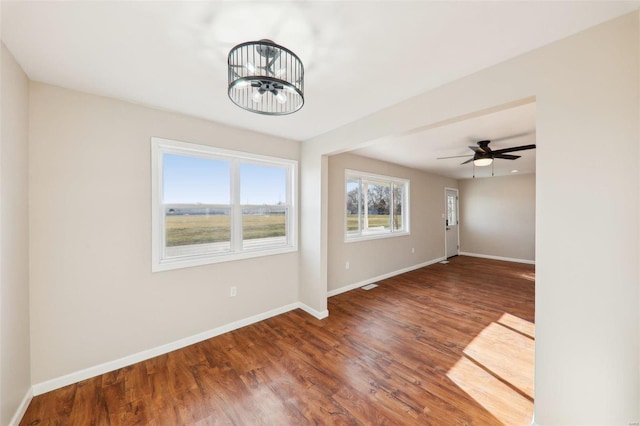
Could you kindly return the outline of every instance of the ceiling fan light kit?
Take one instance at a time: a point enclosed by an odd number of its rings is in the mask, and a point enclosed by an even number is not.
[[[302,63],[296,55],[288,49],[279,45],[268,39],[242,43],[232,48],[228,56],[228,96],[235,104],[244,109],[256,113],[268,115],[286,115],[298,111],[304,105],[304,68]]]
[[[473,160],[474,165],[477,166],[482,167],[490,165],[493,163],[493,158],[479,158]]]
[[[468,146],[475,153],[472,155],[468,155],[445,157],[441,157],[437,159],[444,159],[466,157],[471,156],[473,157],[461,163],[461,166],[472,162],[474,167],[473,177],[475,178],[475,166],[483,167],[495,164],[494,163],[494,159],[501,159],[514,160],[521,157],[517,155],[506,154],[511,152],[527,150],[536,148],[535,144],[526,145],[508,148],[493,150],[487,145],[492,141],[488,140],[477,141],[477,146]],[[494,174],[492,168],[492,177]]]

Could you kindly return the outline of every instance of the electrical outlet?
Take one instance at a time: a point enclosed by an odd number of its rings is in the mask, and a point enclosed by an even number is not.
[[[348,270],[350,269],[350,262],[348,261],[346,261],[345,265],[345,269]]]
[[[415,248],[412,248],[411,251],[412,254],[416,253],[415,252]]]
[[[236,297],[237,295],[237,288],[236,286],[232,286],[231,288],[230,286],[230,297]]]

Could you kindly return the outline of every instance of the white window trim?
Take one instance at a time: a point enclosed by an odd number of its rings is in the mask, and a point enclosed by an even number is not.
[[[298,161],[212,147],[156,137],[151,137],[151,153],[152,191],[151,202],[152,236],[151,240],[152,272],[156,272],[203,265],[294,252],[298,250]],[[288,198],[289,214],[287,226],[287,245],[272,246],[265,248],[246,249],[233,252],[234,247],[237,251],[242,243],[237,239],[232,244],[232,252],[198,254],[181,257],[163,258],[163,252],[165,247],[163,187],[162,154],[170,153],[208,158],[214,157],[229,161],[238,161],[262,165],[287,166],[292,172],[287,174]],[[231,203],[232,214],[241,218],[240,189],[237,184],[239,177],[239,167],[235,167],[236,172],[230,177]],[[232,234],[241,235],[242,227],[242,221],[232,219]],[[236,205],[240,211],[233,211]]]
[[[371,173],[350,169],[345,169],[343,189],[344,193],[343,210],[344,242],[347,243],[364,241],[387,238],[392,238],[406,236],[410,235],[410,180],[408,179]],[[405,184],[406,192],[404,199],[406,205],[403,205],[403,216],[406,215],[406,219],[404,219],[404,230],[394,232],[390,231],[372,232],[365,235],[349,235],[347,229],[347,214],[345,206],[348,198],[346,190],[346,182],[350,176],[365,179],[376,180],[386,182],[395,182]]]

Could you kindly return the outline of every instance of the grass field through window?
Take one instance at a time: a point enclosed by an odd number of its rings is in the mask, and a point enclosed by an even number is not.
[[[230,238],[230,216],[226,215],[165,215],[166,225],[166,247],[223,242],[228,242]],[[243,219],[243,240],[286,236],[286,214],[267,215],[251,214],[244,214]]]
[[[229,242],[231,221],[229,215],[169,215],[165,216],[166,224],[166,246],[170,247],[221,242]],[[263,215],[259,214],[243,214],[243,239],[246,240],[275,237],[282,237],[286,235],[286,215],[282,214]],[[369,228],[378,228],[389,229],[389,215],[368,215]],[[358,231],[358,215],[348,215],[347,220],[348,231]]]
[[[385,229],[389,229],[390,222],[389,215],[373,215],[369,214],[368,217],[368,228],[384,227]],[[358,215],[356,214],[352,215],[350,213],[347,217],[347,231],[358,231]]]

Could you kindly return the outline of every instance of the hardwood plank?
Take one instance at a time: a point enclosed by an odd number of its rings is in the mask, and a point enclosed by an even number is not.
[[[432,424],[469,425],[528,424],[531,420],[533,400],[534,294],[534,266],[459,256],[446,265],[436,264],[379,282],[378,288],[368,291],[358,289],[329,298],[329,318],[319,321],[302,311],[292,311],[194,345],[33,398],[20,425],[291,425]]]
[[[84,425],[97,425],[110,424],[109,415],[105,399],[103,397],[101,384],[103,376],[93,378],[82,381],[77,384],[77,389],[71,411],[69,417],[69,425],[79,426]]]

